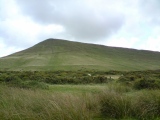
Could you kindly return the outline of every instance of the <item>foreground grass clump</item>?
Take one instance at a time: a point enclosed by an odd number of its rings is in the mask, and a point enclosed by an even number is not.
[[[100,108],[101,113],[104,117],[111,118],[125,118],[130,116],[131,102],[130,98],[117,93],[111,92],[106,92],[100,97],[102,97],[101,100],[101,110]]]
[[[113,92],[106,92],[102,94],[100,101],[101,106],[100,110],[103,117],[104,116],[106,118],[125,119],[129,119],[129,118],[141,120],[151,120],[160,119],[160,95],[159,91],[150,91],[144,90],[146,91],[140,91],[136,93],[128,94],[124,94],[124,95]]]
[[[150,90],[152,91],[143,91],[138,94],[137,93],[135,97],[134,95],[135,98],[132,105],[133,105],[133,112],[136,117],[140,119],[150,119],[150,120],[158,118],[160,119],[159,116],[160,118],[160,91],[154,91]]]
[[[0,92],[0,119],[7,120],[19,120],[23,119],[32,120],[90,120],[92,115],[91,111],[95,111],[97,107],[96,108],[97,101],[95,95],[86,94],[84,95],[76,95],[68,93],[69,94],[58,93],[60,94],[53,94],[50,92],[39,90],[40,91],[35,90],[31,90],[12,88],[4,86],[2,87],[1,85]],[[97,112],[92,112],[95,113]]]
[[[120,119],[124,120],[128,119],[143,120],[151,120],[160,119],[160,90],[143,90],[137,91],[130,89],[126,86],[121,87],[120,84],[111,84],[99,85],[74,85],[72,90],[70,85],[58,85],[60,86],[54,85],[48,88],[52,90],[34,89],[36,90],[28,89],[23,89],[12,87],[5,86],[0,85],[0,119],[5,120],[19,120],[23,119],[28,120],[87,120],[102,120],[107,119],[111,120]],[[65,86],[68,91],[64,92]],[[92,90],[98,91],[93,93]],[[64,90],[60,90],[61,87]],[[86,89],[84,93],[83,89]],[[57,86],[54,90],[53,88]]]

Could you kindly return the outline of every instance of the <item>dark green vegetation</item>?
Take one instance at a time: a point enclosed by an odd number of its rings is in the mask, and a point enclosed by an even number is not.
[[[74,42],[63,40],[52,39],[48,39],[30,48],[16,53],[2,58],[0,58],[0,70],[20,70],[24,71],[28,70],[28,71],[32,70],[32,71],[36,70],[40,71],[61,70],[73,70],[71,71],[78,70],[121,70],[119,71],[126,70],[152,70],[159,69],[160,64],[159,59],[160,61],[160,54],[159,52],[155,52],[140,50],[122,48],[110,47],[99,45]]]
[[[112,76],[117,73],[113,71],[107,72],[102,72],[84,71],[86,72],[79,71],[75,72],[69,71],[56,71],[52,72],[40,71],[4,71],[0,71],[0,82],[11,85],[14,86],[12,85],[18,86],[22,88],[28,88],[33,85],[33,86],[37,84],[37,87],[41,87],[39,86],[44,84],[42,83],[55,84],[91,84],[96,83],[100,84],[103,83],[107,83],[110,81],[112,81]],[[115,76],[117,76],[116,74]],[[45,86],[44,88],[46,88]],[[40,83],[42,84],[39,84]]]
[[[1,83],[22,88],[30,88],[31,86],[36,87],[40,87],[45,89],[49,88],[44,84],[75,84],[73,85],[80,84],[101,84],[106,83],[117,82],[131,87],[135,89],[160,89],[160,70],[155,70],[153,71],[149,70],[147,71],[134,71],[130,72],[110,71],[105,72],[101,71],[53,71],[5,71],[0,71],[0,81]]]
[[[128,72],[110,71],[106,72],[100,71],[56,71],[52,72],[40,71],[31,71],[33,72],[25,71],[0,71],[0,119],[7,120],[19,120],[23,119],[28,120],[90,120],[113,120],[117,119],[126,120],[160,120],[160,70],[156,70],[154,71],[138,71]]]
[[[136,89],[160,89],[160,70],[156,70],[154,71],[143,71],[143,72],[141,71],[127,72],[123,75],[125,76],[121,76],[119,79],[119,83],[120,82],[129,86],[131,86],[135,88]]]

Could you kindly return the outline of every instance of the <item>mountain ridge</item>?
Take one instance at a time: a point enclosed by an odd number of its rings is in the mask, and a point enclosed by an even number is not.
[[[94,70],[146,70],[159,69],[160,64],[159,59],[160,61],[160,52],[143,50],[130,49],[128,48],[113,47],[101,45],[87,43],[83,43],[65,40],[59,39],[50,39],[52,38],[45,40],[29,48],[2,58],[0,58],[0,70]]]

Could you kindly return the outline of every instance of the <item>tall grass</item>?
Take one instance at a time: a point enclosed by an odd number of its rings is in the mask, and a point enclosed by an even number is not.
[[[150,90],[134,91],[124,86],[120,87],[120,83],[119,85],[113,84],[114,85],[109,84],[109,86],[104,89],[100,92],[94,92],[96,93],[91,92],[85,93],[83,92],[78,94],[74,93],[66,92],[52,92],[48,90],[40,90],[24,89],[16,88],[5,86],[0,85],[0,119],[5,120],[45,120],[85,120],[100,119],[98,120],[105,119],[124,119],[147,120],[151,120],[160,119],[160,90]]]
[[[95,107],[97,103],[96,98],[97,98],[96,96],[93,100],[94,95],[85,94],[83,95],[63,94],[64,93],[58,94],[53,94],[49,92],[45,92],[40,90],[38,91],[28,90],[13,88],[3,87],[1,85],[0,92],[0,119],[7,120],[18,120],[22,119],[33,120],[90,120],[92,115],[93,111],[95,112],[96,111]]]
[[[107,118],[123,119],[132,118],[140,120],[151,120],[160,119],[160,91],[153,90],[147,91],[149,90],[143,90],[145,91],[141,91],[134,93],[126,94],[122,94],[115,92],[114,91],[110,92],[107,91],[102,94],[101,95],[100,102],[101,106],[100,111],[101,111],[101,115]]]

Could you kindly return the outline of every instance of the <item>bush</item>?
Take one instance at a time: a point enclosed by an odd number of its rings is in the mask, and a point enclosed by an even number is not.
[[[43,89],[48,89],[49,87],[46,83],[35,81],[27,80],[29,81],[26,80],[24,81],[17,77],[13,77],[15,78],[10,82],[7,83],[7,81],[5,84],[11,87],[14,87],[26,89],[38,89],[36,88]]]
[[[143,89],[160,89],[160,81],[148,78],[141,78],[143,79],[136,80],[134,84],[134,88],[136,89],[140,89],[138,90]]]

